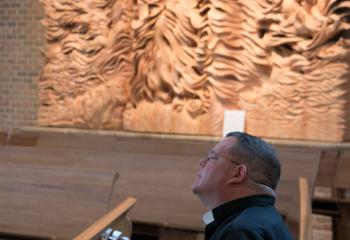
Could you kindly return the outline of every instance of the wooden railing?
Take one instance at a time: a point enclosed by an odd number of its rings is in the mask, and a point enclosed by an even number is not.
[[[133,206],[136,202],[136,199],[129,197],[106,214],[77,236],[72,240],[91,240],[106,239],[104,240],[113,239],[110,237],[115,237],[115,239],[130,239],[132,230],[132,226],[130,220],[126,217],[127,213]]]

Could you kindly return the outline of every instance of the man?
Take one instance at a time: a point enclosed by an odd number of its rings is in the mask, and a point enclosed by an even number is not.
[[[288,240],[292,239],[291,235],[274,206],[276,196],[275,191],[277,185],[280,177],[280,163],[272,147],[261,139],[245,133],[237,132],[231,132],[212,149],[205,158],[199,161],[200,168],[197,178],[192,186],[192,190],[199,198],[207,209],[211,210],[202,217],[207,225],[205,229],[205,240],[211,240]]]

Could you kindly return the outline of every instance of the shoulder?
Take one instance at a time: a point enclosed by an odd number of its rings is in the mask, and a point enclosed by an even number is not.
[[[282,226],[273,226],[269,228],[259,228],[248,226],[239,226],[235,225],[230,228],[231,229],[226,229],[226,231],[222,233],[222,238],[219,239],[222,240],[238,240],[236,239],[243,240],[282,240],[280,239],[287,240],[291,240],[293,239],[289,232],[287,228],[285,228]]]
[[[264,235],[264,227],[259,224],[257,224],[257,222],[251,218],[246,216],[239,216],[239,217],[227,223],[223,230],[223,234],[226,236],[224,239],[263,239],[258,237]]]
[[[283,223],[283,221],[280,215],[274,207],[272,206],[261,207],[257,206],[258,207],[252,207],[247,209],[243,211],[234,219],[233,223],[237,225],[239,225],[245,228],[265,228],[278,224]]]
[[[282,219],[278,213],[274,208],[267,208],[253,207],[244,211],[238,216],[226,222],[225,226],[222,233],[226,237],[222,238],[226,240],[237,239],[248,240],[271,239],[271,240],[278,239],[292,239],[289,232]]]
[[[257,229],[241,226],[234,226],[228,230],[224,235],[224,239],[227,240],[235,239],[246,240],[258,240],[263,239],[263,232],[261,232],[261,229]]]

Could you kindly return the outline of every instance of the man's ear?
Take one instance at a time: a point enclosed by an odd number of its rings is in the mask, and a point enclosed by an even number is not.
[[[231,177],[229,178],[228,183],[240,183],[245,180],[246,176],[247,176],[248,170],[246,165],[240,165],[236,167],[238,168],[234,168],[232,171]]]

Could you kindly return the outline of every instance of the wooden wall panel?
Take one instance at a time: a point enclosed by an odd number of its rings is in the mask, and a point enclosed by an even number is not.
[[[190,187],[194,180],[199,167],[198,160],[208,152],[216,141],[200,141],[182,139],[153,139],[140,136],[135,138],[105,136],[105,141],[103,136],[64,134],[44,134],[39,137],[36,147],[0,146],[0,158],[16,163],[31,163],[37,165],[69,166],[75,168],[85,168],[99,170],[116,170],[120,175],[116,189],[112,198],[117,202],[128,196],[138,198],[138,203],[130,214],[131,219],[135,222],[165,227],[198,231],[203,230],[202,214],[207,212],[195,195],[191,192]],[[295,211],[298,207],[298,177],[303,176],[309,179],[310,184],[314,184],[320,156],[320,150],[315,149],[284,147],[278,147],[283,168],[281,184],[278,190],[279,198],[276,205],[288,219],[292,229],[297,232],[299,214]]]
[[[49,237],[71,239],[107,212],[110,202],[111,189],[116,178],[116,172],[108,171],[103,171],[85,170],[64,166],[56,167],[52,164],[35,164],[24,159],[16,164],[13,157],[8,158],[1,149],[1,153],[0,182],[1,195],[0,202],[0,233],[7,233],[40,237]]]

